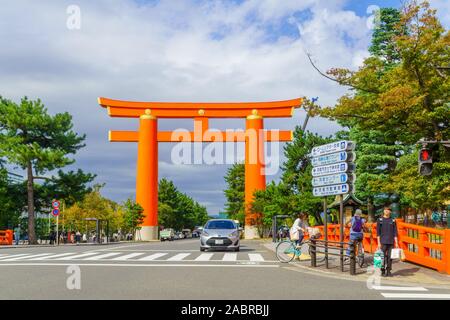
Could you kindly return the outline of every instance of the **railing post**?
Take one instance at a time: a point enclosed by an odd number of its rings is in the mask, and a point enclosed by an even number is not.
[[[448,274],[450,274],[450,229],[445,229],[444,232],[444,237],[443,241],[444,249],[443,255],[444,255],[443,259],[445,264],[445,272]],[[449,219],[450,217],[447,216],[447,219]]]
[[[350,275],[355,275],[356,273],[356,264],[355,247],[355,243],[351,243],[350,246]]]
[[[316,256],[316,241],[315,239],[311,239],[311,266],[313,267],[317,267]]]

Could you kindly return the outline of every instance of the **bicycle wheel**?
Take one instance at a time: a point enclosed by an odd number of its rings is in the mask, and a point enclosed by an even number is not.
[[[295,244],[290,241],[282,241],[277,245],[276,250],[276,255],[279,261],[285,263],[287,263],[293,260],[295,256],[296,251]]]
[[[362,268],[363,267],[365,262],[364,251],[362,244],[363,243],[359,243],[358,247],[358,251],[357,262],[360,268]]]

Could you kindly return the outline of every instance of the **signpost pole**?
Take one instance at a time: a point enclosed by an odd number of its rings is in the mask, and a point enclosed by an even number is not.
[[[58,246],[59,244],[59,215],[57,215],[56,218],[56,242]]]
[[[344,236],[344,214],[343,201],[343,197],[342,193],[339,197],[340,203],[340,219],[339,217],[340,223],[340,240],[339,240],[341,244],[340,243],[341,248],[340,253],[340,264],[341,270],[343,273],[344,269],[344,255],[343,257],[344,250],[343,246]]]
[[[327,201],[325,196],[324,199],[324,228],[325,246],[325,261],[327,270],[329,268],[328,253],[328,226],[327,219],[328,221],[327,212]]]

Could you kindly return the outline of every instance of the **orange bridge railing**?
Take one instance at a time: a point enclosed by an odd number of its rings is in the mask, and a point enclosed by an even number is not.
[[[403,222],[402,219],[396,219],[397,224],[399,245],[404,251],[407,261],[411,262],[443,272],[450,274],[450,229],[437,229],[420,226]],[[376,227],[376,223],[369,223],[365,225],[369,231],[364,233],[363,241],[362,241],[365,252],[374,253],[377,249],[378,245]],[[340,224],[333,225],[328,225],[328,241],[340,241]],[[344,241],[347,242],[350,240],[350,227],[344,227]],[[321,239],[324,239],[324,226],[318,226],[322,235]]]

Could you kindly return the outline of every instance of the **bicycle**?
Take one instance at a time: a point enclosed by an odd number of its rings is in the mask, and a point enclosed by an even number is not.
[[[309,255],[311,255],[311,251],[312,249],[310,244],[312,240],[306,240],[302,241],[299,247],[296,245],[295,241],[290,240],[286,240],[279,243],[276,248],[276,255],[278,260],[283,263],[291,262],[297,255],[298,257],[304,252],[308,252]],[[316,261],[321,262],[325,260],[325,256],[320,254],[321,255],[316,255]]]
[[[365,255],[364,248],[362,243],[362,239],[358,240],[354,240],[354,249],[357,266],[358,264],[361,269],[364,265],[365,261]],[[347,256],[345,261],[349,261],[350,257]]]

